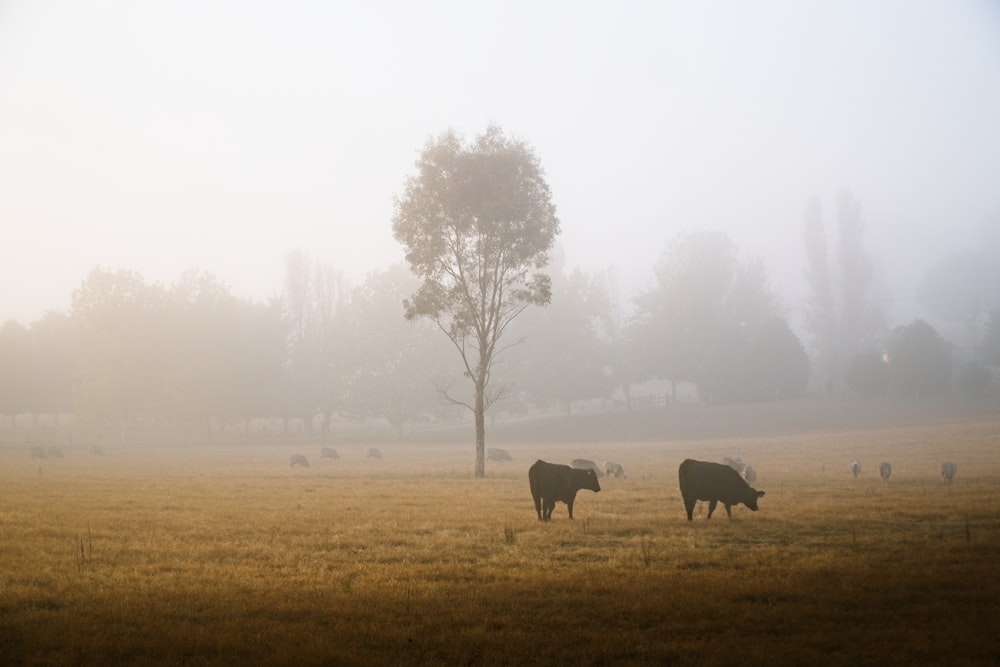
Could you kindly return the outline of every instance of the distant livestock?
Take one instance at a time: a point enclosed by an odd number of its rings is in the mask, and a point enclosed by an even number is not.
[[[290,467],[300,466],[305,467],[310,467],[309,460],[303,455],[299,454],[295,454],[290,456]]]
[[[891,475],[892,471],[892,467],[890,463],[886,462],[881,462],[879,465],[879,473],[881,478],[883,482],[888,481]]]
[[[734,470],[739,473],[743,473],[745,466],[744,462],[742,461],[740,457],[723,457],[722,463],[728,466]]]
[[[719,502],[725,507],[728,517],[732,518],[731,505],[742,503],[753,511],[758,511],[758,499],[764,496],[765,492],[754,489],[729,465],[687,459],[680,464],[678,473],[681,492],[688,520],[693,520],[693,511],[697,501],[708,501],[709,505],[707,518],[710,519]]]
[[[862,466],[860,460],[855,458],[850,461],[850,469],[855,479],[860,475]]]
[[[571,461],[571,467],[580,470],[593,470],[597,477],[603,477],[605,473],[594,461],[583,459],[575,459]]]
[[[606,461],[603,466],[605,474],[609,477],[614,477],[620,479],[627,479],[627,475],[624,471],[623,466],[619,463],[611,461]]]
[[[99,446],[95,445],[91,447],[91,454],[93,455],[100,456],[104,456],[104,452],[102,448]]]
[[[328,447],[324,447],[320,449],[322,459],[340,459],[338,452],[334,448]]]
[[[514,461],[512,457],[506,450],[498,448],[487,448],[486,452],[486,456],[488,460],[499,462],[507,462]]]
[[[550,463],[538,459],[529,469],[529,486],[539,521],[550,521],[555,502],[564,502],[568,508],[569,518],[573,520],[573,508],[577,492],[583,488],[599,493],[600,487],[595,469],[577,469],[566,465]]]
[[[756,472],[752,465],[746,465],[743,471],[743,477],[746,482],[751,483],[755,482],[757,477]]]
[[[382,454],[378,448],[374,448],[369,448],[366,454],[366,459],[371,460],[382,460]]]
[[[54,446],[50,446],[47,451],[48,455],[57,458],[63,458],[63,454],[60,448]]]
[[[951,483],[957,471],[957,464],[950,461],[944,461],[940,467],[940,474],[943,483]]]
[[[30,452],[30,459],[47,459],[47,455],[45,449],[39,446],[32,446]]]

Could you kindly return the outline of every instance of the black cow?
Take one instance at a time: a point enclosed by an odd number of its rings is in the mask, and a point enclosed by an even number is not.
[[[758,511],[757,500],[766,493],[754,489],[729,465],[687,459],[679,465],[679,478],[680,488],[689,521],[693,520],[693,511],[697,500],[709,501],[708,519],[710,519],[718,503],[724,504],[728,517],[732,518],[731,505],[742,503],[753,511]]]
[[[577,492],[582,489],[588,489],[598,493],[601,489],[594,469],[580,470],[566,465],[550,463],[538,459],[529,469],[529,484],[539,521],[550,521],[555,502],[564,502],[568,508],[569,518],[573,520],[573,506]]]

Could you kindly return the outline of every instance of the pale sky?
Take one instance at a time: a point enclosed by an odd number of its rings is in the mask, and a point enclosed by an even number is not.
[[[592,271],[616,266],[623,297],[647,285],[667,241],[682,231],[707,228],[726,231],[744,252],[761,257],[789,309],[797,309],[804,297],[802,219],[809,198],[820,196],[829,230],[835,225],[834,196],[846,186],[861,203],[868,246],[898,307],[906,311],[925,268],[948,252],[1000,244],[1000,2],[986,0],[777,2],[329,2],[0,0],[0,320],[34,321],[48,309],[68,309],[72,292],[94,267],[134,269],[150,282],[173,283],[189,268],[213,272],[238,296],[263,299],[280,292],[285,254],[298,247],[341,270],[356,284],[404,256],[391,234],[392,205],[427,138],[453,127],[471,138],[493,122],[533,146],[546,172],[563,230],[559,238],[568,266]]]

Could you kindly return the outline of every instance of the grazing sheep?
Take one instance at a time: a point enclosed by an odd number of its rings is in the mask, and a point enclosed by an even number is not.
[[[957,471],[957,464],[950,461],[944,461],[940,467],[940,471],[942,483],[951,483]]]
[[[757,477],[755,469],[750,465],[746,465],[743,472],[743,477],[746,482],[751,483],[755,482]]]
[[[616,462],[610,461],[606,461],[603,466],[605,474],[609,477],[614,477],[620,479],[627,479],[627,475],[624,471],[622,465]]]
[[[745,466],[744,462],[742,461],[740,457],[727,457],[729,456],[723,458],[722,463],[728,466],[737,472],[742,474],[744,470]]]
[[[513,461],[512,457],[506,450],[498,448],[487,448],[486,453],[486,458],[489,460],[499,462],[506,462]]]
[[[850,469],[855,479],[860,475],[862,467],[859,459],[855,458],[850,461]]]
[[[892,472],[892,468],[890,463],[886,462],[881,462],[879,465],[879,470],[880,476],[883,482],[888,481],[890,477]]]
[[[373,447],[368,449],[366,456],[367,460],[380,460],[383,458],[381,453],[379,449]]]
[[[310,467],[309,460],[303,455],[299,454],[295,454],[290,456],[290,467],[300,466],[305,467]]]
[[[334,448],[328,447],[322,447],[321,450],[321,459],[340,459],[338,452]]]

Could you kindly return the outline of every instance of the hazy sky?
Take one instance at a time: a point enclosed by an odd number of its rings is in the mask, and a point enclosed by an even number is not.
[[[190,267],[213,272],[242,297],[265,298],[281,290],[284,254],[298,247],[344,271],[353,283],[403,258],[391,234],[392,205],[427,138],[452,126],[471,138],[493,121],[534,147],[546,171],[563,229],[560,239],[568,266],[594,270],[616,265],[624,297],[650,281],[653,266],[671,236],[695,228],[722,229],[747,253],[762,257],[790,309],[803,299],[802,217],[809,197],[820,196],[828,226],[834,226],[834,196],[845,186],[860,200],[868,244],[896,301],[905,310],[927,265],[948,252],[982,245],[1000,229],[1000,3],[988,0],[777,2],[331,2],[0,0],[0,320],[35,321],[46,309],[68,309],[71,293],[94,267],[135,269],[149,281],[173,283]]]

